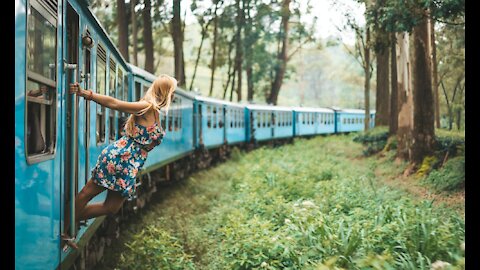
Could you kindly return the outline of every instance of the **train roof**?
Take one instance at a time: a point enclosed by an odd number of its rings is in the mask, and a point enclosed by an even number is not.
[[[365,110],[361,109],[340,109],[337,111],[347,113],[360,113],[364,114],[365,112]],[[375,113],[375,110],[370,110],[370,113]]]
[[[153,82],[156,78],[157,77],[153,74],[132,64],[131,63],[127,63],[130,68],[132,72],[135,76],[141,77],[148,81]]]
[[[294,112],[295,111],[302,112],[330,112],[330,113],[334,111],[333,109],[329,108],[323,108],[305,107],[293,107]]]
[[[197,100],[212,103],[216,103],[225,105],[230,106],[239,107],[244,108],[246,106],[242,104],[235,103],[228,101],[215,98],[198,95],[196,95],[195,98]]]
[[[285,111],[292,111],[292,107],[282,106],[265,105],[259,104],[249,104],[245,106],[249,109],[260,110],[268,110]]]

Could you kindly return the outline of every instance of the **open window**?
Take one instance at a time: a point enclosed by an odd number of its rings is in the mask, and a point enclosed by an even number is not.
[[[57,56],[56,52],[57,46],[57,17],[56,12],[45,8],[36,1],[31,1],[27,11],[27,64],[26,99],[26,155],[28,163],[33,163],[52,158],[55,152],[57,123],[56,119],[57,97],[57,80],[56,76],[57,68],[56,62]]]

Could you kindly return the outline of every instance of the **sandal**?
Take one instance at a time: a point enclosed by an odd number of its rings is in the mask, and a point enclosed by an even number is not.
[[[75,237],[69,238],[66,234],[62,234],[61,237],[61,238],[65,243],[66,244],[63,249],[64,252],[66,252],[68,246],[76,250],[78,249],[78,245],[75,242]]]

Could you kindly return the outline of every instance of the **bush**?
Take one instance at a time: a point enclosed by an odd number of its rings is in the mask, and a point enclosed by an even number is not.
[[[438,191],[454,191],[459,189],[464,188],[465,182],[465,156],[461,156],[450,159],[446,162],[445,166],[437,170],[432,171],[424,181],[434,187]]]
[[[131,244],[126,244],[129,253],[126,257],[123,253],[120,256],[120,264],[123,269],[150,269],[154,270],[159,269],[176,269],[180,270],[189,269],[195,269],[195,266],[192,260],[192,256],[185,253],[182,246],[176,238],[166,231],[151,225],[134,235]]]
[[[363,152],[364,156],[369,156],[378,152],[384,149],[387,143],[388,137],[388,130],[384,126],[380,127],[377,127],[369,131],[360,133],[353,138],[353,141],[356,142],[361,143],[367,147]]]

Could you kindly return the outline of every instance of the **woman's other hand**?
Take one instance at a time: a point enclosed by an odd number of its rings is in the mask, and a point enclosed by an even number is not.
[[[85,90],[81,89],[81,88],[78,82],[75,82],[70,84],[70,94],[76,94],[80,96],[85,97]]]

